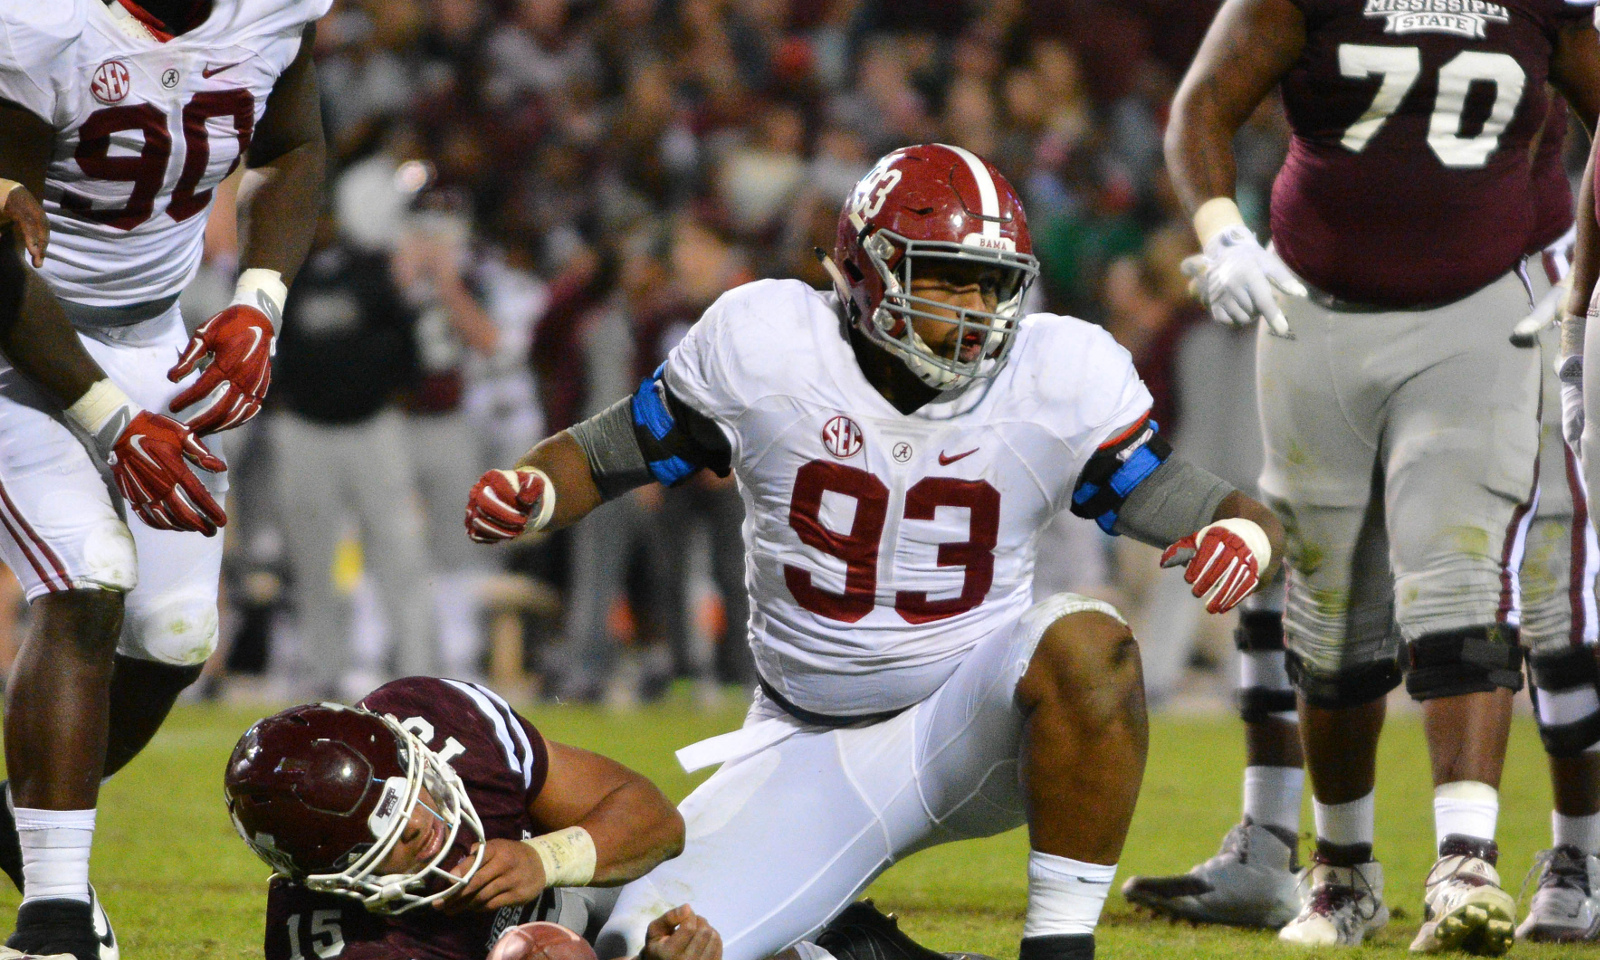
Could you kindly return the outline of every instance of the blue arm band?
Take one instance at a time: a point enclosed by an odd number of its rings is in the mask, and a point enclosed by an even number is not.
[[[1104,532],[1114,535],[1119,512],[1128,495],[1154,472],[1171,454],[1171,446],[1158,434],[1159,425],[1151,419],[1144,429],[1130,430],[1126,440],[1098,449],[1086,465],[1073,492],[1071,510],[1077,516],[1094,520]]]

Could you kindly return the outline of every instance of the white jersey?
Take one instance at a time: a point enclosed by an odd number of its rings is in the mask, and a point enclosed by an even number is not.
[[[0,5],[0,97],[20,105],[49,123],[57,133],[43,200],[52,231],[43,275],[61,300],[97,307],[119,307],[176,297],[198,269],[213,190],[240,162],[277,79],[297,55],[304,27],[327,12],[332,0],[213,0],[209,17],[192,31],[167,39],[117,0],[8,0]]]
[[[753,282],[724,294],[671,353],[662,376],[673,395],[716,421],[732,445],[732,464],[745,504],[746,581],[751,597],[751,642],[762,677],[792,703],[816,713],[851,716],[896,709],[920,701],[945,681],[979,641],[1016,620],[1030,605],[1036,536],[1058,511],[1067,507],[1081,471],[1097,447],[1148,412],[1152,398],[1134,370],[1130,355],[1102,329],[1076,319],[1036,313],[1021,321],[1009,362],[995,379],[948,400],[902,415],[867,382],[843,333],[835,301],[796,281]]]

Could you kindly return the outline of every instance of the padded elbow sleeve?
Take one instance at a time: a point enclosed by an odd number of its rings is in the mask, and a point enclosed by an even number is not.
[[[1177,541],[1212,522],[1219,505],[1235,489],[1227,482],[1203,469],[1175,456],[1170,456],[1128,493],[1117,516],[1113,532],[1130,536],[1142,542],[1164,547]]]

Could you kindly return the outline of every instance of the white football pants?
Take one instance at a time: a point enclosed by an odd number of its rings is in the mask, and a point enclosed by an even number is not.
[[[1092,609],[1122,619],[1107,603],[1072,594],[1058,594],[1032,607],[1015,622],[981,641],[937,692],[891,719],[871,725],[832,729],[800,724],[759,695],[740,731],[728,739],[770,744],[742,757],[735,746],[721,769],[679,805],[688,827],[685,852],[625,887],[595,946],[602,958],[638,955],[648,922],[673,907],[687,902],[722,934],[725,960],[762,960],[816,933],[894,862],[920,850],[944,842],[994,835],[1025,823],[1025,806],[1019,771],[1023,719],[1013,695],[1047,626],[1064,615]]]

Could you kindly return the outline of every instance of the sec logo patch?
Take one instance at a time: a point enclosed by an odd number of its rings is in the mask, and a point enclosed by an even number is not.
[[[128,67],[122,60],[110,60],[101,64],[97,69],[91,82],[90,92],[98,102],[109,105],[121,102],[127,95],[131,87],[131,79]]]
[[[821,439],[826,449],[837,458],[843,459],[851,457],[861,451],[864,441],[862,432],[854,421],[844,416],[837,416],[827,421],[822,430]]]

